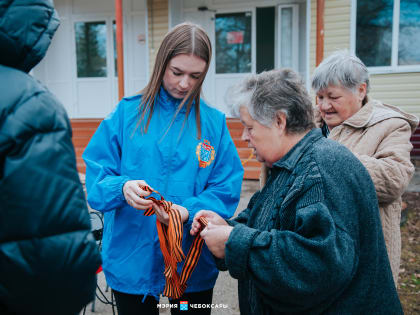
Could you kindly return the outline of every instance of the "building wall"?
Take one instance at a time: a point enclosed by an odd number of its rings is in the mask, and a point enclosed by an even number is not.
[[[153,68],[155,61],[156,55],[159,47],[164,37],[168,31],[169,24],[168,13],[168,0],[148,0],[147,4],[148,6],[148,17],[149,51],[149,73],[152,74]]]
[[[325,0],[324,23],[324,57],[326,57],[336,50],[339,49],[350,49],[350,34],[351,4],[351,0]],[[316,38],[317,16],[317,0],[311,0],[311,27],[310,50],[310,73],[312,74],[315,68],[316,58]]]
[[[401,107],[403,110],[416,115],[420,118],[420,73],[397,73],[395,74],[377,74],[371,76],[371,89],[370,96],[383,102]]]

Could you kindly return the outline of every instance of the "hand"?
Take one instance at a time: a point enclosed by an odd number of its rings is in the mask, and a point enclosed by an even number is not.
[[[215,225],[228,225],[227,223],[221,216],[214,212],[209,210],[199,210],[194,217],[190,232],[191,235],[196,235],[201,229],[201,223],[197,220],[201,217],[202,217],[206,218],[208,222],[210,222]]]
[[[227,225],[215,225],[209,222],[208,226],[199,234],[205,241],[207,246],[213,255],[218,258],[223,259],[225,256],[225,245],[234,227]]]
[[[123,194],[128,204],[134,208],[140,210],[144,210],[148,209],[153,205],[153,201],[140,198],[150,195],[150,192],[147,192],[141,189],[140,186],[148,186],[146,182],[142,180],[132,180],[126,182],[123,187]]]
[[[162,223],[166,225],[170,224],[169,223],[169,216],[163,208],[158,205],[154,203],[153,206],[157,219]],[[180,212],[181,218],[181,223],[185,222],[189,217],[189,213],[187,209],[179,205],[173,203],[172,208]]]

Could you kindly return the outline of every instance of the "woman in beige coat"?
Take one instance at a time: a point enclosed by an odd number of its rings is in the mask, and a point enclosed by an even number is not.
[[[371,176],[376,189],[385,241],[395,284],[397,285],[400,262],[401,248],[400,223],[402,203],[401,197],[413,174],[414,168],[410,160],[410,153],[412,146],[410,139],[418,124],[418,117],[404,112],[398,108],[378,101],[368,99],[369,83],[369,75],[366,67],[361,60],[345,51],[337,51],[327,58],[316,68],[313,76],[312,85],[317,97],[317,109],[315,118],[318,126],[322,128],[324,136],[337,141],[344,145],[353,152],[366,168]],[[261,174],[261,185],[265,185],[266,171],[264,168]]]
[[[418,124],[418,118],[413,115],[404,112],[398,108],[375,100],[368,99],[369,83],[368,70],[361,60],[345,51],[337,51],[327,58],[315,69],[312,82],[312,87],[317,94],[318,122],[323,131],[325,136],[341,143],[351,150],[367,169],[373,181],[377,193],[384,236],[395,284],[397,285],[400,262],[401,246],[400,223],[402,203],[401,197],[413,174],[414,168],[410,160],[410,153],[412,146],[410,139]]]

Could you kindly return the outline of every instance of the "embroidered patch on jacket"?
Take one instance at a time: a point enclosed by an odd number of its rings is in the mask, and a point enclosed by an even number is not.
[[[215,155],[215,151],[213,147],[208,140],[204,140],[198,144],[196,149],[196,153],[199,161],[199,167],[204,168],[208,166],[213,162]]]

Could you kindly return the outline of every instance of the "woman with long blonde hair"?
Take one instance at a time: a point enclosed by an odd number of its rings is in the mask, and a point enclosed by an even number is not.
[[[123,99],[116,108],[101,124],[89,144],[83,156],[87,166],[86,183],[89,204],[93,208],[105,213],[105,222],[102,253],[104,270],[107,282],[114,291],[119,314],[158,314],[157,302],[165,287],[164,262],[159,242],[155,216],[144,216],[145,211],[152,207],[159,222],[168,225],[168,214],[160,206],[148,199],[150,193],[146,186],[160,193],[167,200],[173,202],[172,209],[177,210],[185,226],[190,225],[195,213],[202,209],[213,209],[226,218],[233,215],[239,200],[243,170],[235,147],[228,131],[225,117],[222,113],[206,104],[200,97],[202,87],[211,59],[211,43],[205,31],[196,24],[184,23],[173,28],[165,37],[158,51],[152,75],[146,87],[137,95]],[[212,302],[212,292],[218,273],[213,258],[205,245],[197,265],[187,283],[186,292],[178,299],[170,301],[175,303],[184,300],[190,303],[208,304]],[[186,232],[190,229],[185,227],[183,238],[183,252],[187,254],[194,238]],[[211,309],[201,309],[200,313],[209,314]]]

